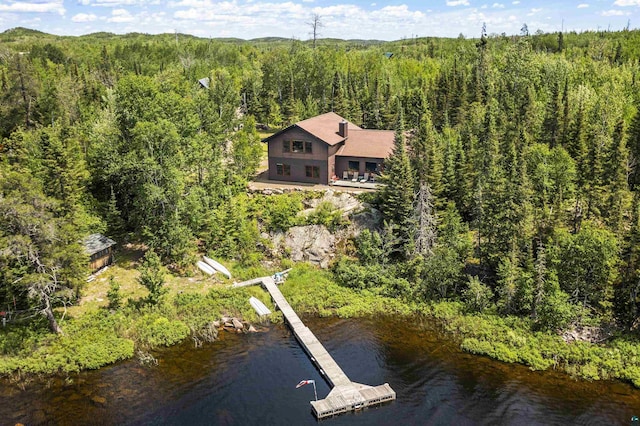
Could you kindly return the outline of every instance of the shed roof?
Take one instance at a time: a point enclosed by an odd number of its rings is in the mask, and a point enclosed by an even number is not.
[[[83,240],[84,247],[86,252],[90,255],[92,255],[102,250],[112,246],[116,245],[115,241],[99,233],[95,233],[90,235]]]
[[[209,89],[210,81],[209,77],[205,77],[198,80],[198,81],[203,88]]]
[[[335,154],[339,156],[350,157],[377,158],[384,159],[390,156],[394,146],[394,141],[395,135],[394,131],[386,130],[351,129],[350,127],[346,143]]]

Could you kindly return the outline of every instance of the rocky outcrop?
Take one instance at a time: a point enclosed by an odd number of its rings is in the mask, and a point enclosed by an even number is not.
[[[289,229],[286,234],[283,241],[284,246],[289,253],[289,257],[295,262],[306,261],[316,264],[323,268],[327,268],[331,260],[335,255],[336,238],[324,225],[310,225],[294,227]]]
[[[357,236],[363,229],[375,230],[379,228],[382,221],[382,213],[378,210],[368,205],[363,205],[363,208],[359,211],[351,216],[352,230],[352,236]]]
[[[272,257],[277,258],[283,256],[297,262],[302,261],[310,262],[323,268],[327,268],[336,255],[336,250],[341,242],[357,236],[364,229],[377,229],[381,221],[381,213],[377,210],[368,205],[363,203],[350,193],[325,190],[320,197],[313,197],[305,200],[305,210],[300,213],[301,216],[308,216],[322,203],[329,202],[342,212],[345,217],[349,217],[350,226],[340,229],[335,233],[331,233],[324,225],[309,225],[292,227],[286,232],[278,232],[264,233],[260,236],[265,240],[270,242],[267,249]]]
[[[363,205],[359,200],[350,193],[342,192],[336,192],[332,190],[327,190],[323,192],[322,197],[314,198],[305,201],[306,206],[311,211],[316,208],[321,204],[325,202],[329,202],[337,208],[342,211],[344,215],[348,215],[351,213],[362,209]]]

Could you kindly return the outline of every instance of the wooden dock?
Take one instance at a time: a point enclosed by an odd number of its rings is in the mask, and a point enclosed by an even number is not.
[[[333,388],[325,399],[311,402],[312,409],[318,419],[360,409],[396,399],[396,393],[387,383],[375,387],[352,382],[311,331],[306,327],[281,293],[272,277],[264,277],[241,283],[234,284],[234,288],[261,283],[269,293],[277,306],[282,312],[294,335],[326,380]]]

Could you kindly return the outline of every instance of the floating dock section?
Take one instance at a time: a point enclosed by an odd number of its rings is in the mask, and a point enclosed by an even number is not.
[[[272,277],[264,277],[241,283],[234,284],[234,288],[261,283],[270,294],[276,305],[283,314],[294,335],[321,373],[333,388],[325,399],[310,402],[316,418],[320,419],[351,411],[359,410],[366,407],[379,404],[396,399],[396,392],[386,383],[379,386],[370,386],[357,383],[351,381],[311,331],[304,324],[283,296]]]

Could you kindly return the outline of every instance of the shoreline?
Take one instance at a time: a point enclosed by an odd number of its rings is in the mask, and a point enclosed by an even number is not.
[[[629,336],[613,338],[607,345],[563,341],[559,335],[528,330],[526,322],[520,318],[508,317],[504,318],[489,314],[466,314],[460,302],[443,302],[428,304],[418,304],[384,297],[369,291],[361,292],[339,286],[331,281],[330,273],[305,265],[297,265],[281,288],[285,296],[300,315],[307,316],[349,318],[364,318],[380,315],[388,315],[418,322],[432,322],[449,339],[467,353],[484,356],[501,362],[522,364],[535,371],[554,370],[564,372],[575,379],[588,380],[620,380],[640,389],[640,357],[634,362],[634,354],[640,354],[640,344]],[[36,349],[30,358],[0,357],[0,376],[13,383],[27,383],[35,377],[68,377],[83,370],[98,369],[116,362],[133,358],[140,353],[153,355],[153,350],[182,343],[190,338],[197,342],[199,334],[226,313],[233,315],[253,325],[259,325],[260,321],[248,302],[249,296],[256,296],[273,307],[270,299],[265,291],[257,287],[233,290],[215,287],[205,294],[184,293],[173,296],[155,309],[145,308],[138,310],[128,307],[115,311],[101,310],[84,314],[65,323],[66,336],[50,336],[49,344]],[[268,320],[273,323],[282,323],[281,312],[274,312]],[[75,358],[62,356],[61,347],[74,349]],[[34,357],[45,361],[35,364]]]

